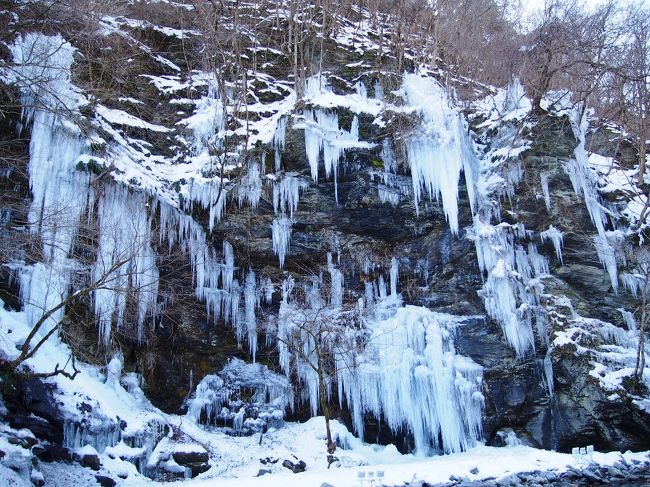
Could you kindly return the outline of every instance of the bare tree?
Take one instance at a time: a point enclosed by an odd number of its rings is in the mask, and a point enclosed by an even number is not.
[[[292,295],[293,289],[293,279],[289,278],[283,285],[283,296],[277,324],[266,331],[277,344],[282,368],[288,373],[294,372],[301,381],[305,382],[310,395],[312,413],[316,413],[315,395],[317,396],[318,406],[325,419],[327,450],[331,454],[337,449],[331,434],[330,422],[332,418],[331,395],[331,387],[336,381],[337,376],[343,369],[350,370],[353,366],[347,358],[357,348],[361,333],[355,310],[338,303],[333,304],[308,296],[309,292],[301,298]],[[318,288],[312,287],[317,292]]]

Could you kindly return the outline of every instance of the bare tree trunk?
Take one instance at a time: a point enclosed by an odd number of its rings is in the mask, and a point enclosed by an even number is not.
[[[333,442],[330,425],[331,412],[329,406],[326,395],[325,382],[324,380],[322,368],[319,368],[318,374],[319,378],[319,389],[320,403],[321,409],[325,418],[326,432],[327,448],[327,452],[332,455],[336,449],[336,444]]]
[[[641,320],[639,328],[639,338],[635,369],[633,377],[633,386],[634,390],[637,390],[642,379],[643,373],[645,366],[645,352],[644,348],[645,344],[645,331],[647,319],[647,311],[646,307],[647,303],[647,297],[646,295],[649,276],[646,276],[642,293],[642,297]]]
[[[638,159],[639,165],[638,184],[640,185],[644,184],[644,177],[646,170],[646,154],[645,125],[643,119],[641,122],[642,126],[639,137],[638,144]]]

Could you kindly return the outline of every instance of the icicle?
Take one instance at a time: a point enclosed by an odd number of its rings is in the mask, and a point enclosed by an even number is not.
[[[41,258],[44,262],[20,268],[21,297],[28,322],[34,324],[43,314],[67,298],[71,273],[78,265],[69,258],[79,227],[93,193],[89,187],[90,175],[76,170],[78,159],[88,148],[77,126],[67,118],[66,114],[76,112],[86,101],[71,81],[71,66],[75,49],[60,36],[48,36],[38,33],[30,33],[19,37],[9,47],[15,65],[12,70],[4,73],[20,90],[24,125],[31,125],[29,172],[29,185],[33,197],[28,216],[29,232],[39,236]],[[51,330],[63,316],[63,310],[52,314],[46,322],[45,330]]]
[[[368,97],[367,92],[367,90],[365,85],[360,79],[354,86],[356,93],[363,98],[367,98]]]
[[[335,198],[338,204],[338,166],[345,153],[346,149],[354,147],[369,148],[375,145],[358,141],[358,120],[352,124],[351,132],[340,129],[338,113],[319,108],[303,112],[306,156],[310,167],[311,176],[314,181],[318,183],[318,173],[321,154],[326,177],[334,180]],[[314,82],[312,77],[307,84],[311,86]]]
[[[332,259],[332,255],[328,252],[327,254],[328,270],[330,274],[331,282],[331,293],[330,300],[332,306],[340,307],[343,303],[343,274],[340,270],[335,268]]]
[[[274,287],[273,283],[270,278],[266,277],[263,281],[262,286],[264,300],[265,304],[271,304],[272,302],[274,291]]]
[[[385,138],[382,143],[382,150],[380,154],[384,165],[384,169],[385,173],[389,173],[394,174],[397,170],[397,166],[393,152],[388,138]],[[386,183],[386,180],[383,181]]]
[[[289,250],[290,240],[291,236],[292,222],[290,218],[284,217],[273,219],[272,230],[272,239],[273,251],[279,257],[280,268],[283,268],[286,256]]]
[[[381,101],[385,100],[384,99],[384,93],[383,88],[380,82],[376,81],[374,86],[375,94],[375,98]]]
[[[249,348],[253,363],[255,363],[257,347],[257,339],[258,335],[257,330],[257,323],[255,315],[256,297],[256,278],[255,273],[250,269],[246,278],[244,293],[245,309],[245,319],[246,323]]]
[[[407,157],[411,170],[414,197],[417,213],[422,194],[427,194],[430,199],[440,200],[452,233],[458,234],[458,191],[460,174],[466,156],[473,156],[468,149],[464,127],[460,115],[450,106],[448,98],[443,89],[434,79],[413,74],[405,74],[403,82],[406,100],[411,107],[415,107],[423,117],[422,133],[408,137],[405,141]],[[467,186],[472,193],[469,200],[474,201],[473,182]]]
[[[285,146],[286,131],[287,125],[287,117],[281,117],[278,122],[274,135],[273,140],[273,145],[275,152],[275,171],[278,172],[281,170],[281,155],[284,150]]]
[[[549,274],[548,260],[538,253],[536,246],[532,243],[525,249],[520,245],[515,245],[515,237],[523,238],[527,234],[523,225],[512,226],[503,223],[495,226],[484,223],[477,215],[472,232],[468,235],[475,243],[479,267],[483,273],[487,273],[487,278],[480,293],[484,300],[487,313],[499,323],[506,338],[520,358],[530,349],[534,348],[534,337],[532,327],[532,316],[539,316],[539,294],[543,288],[537,278]],[[543,332],[543,323],[536,319],[540,332]],[[546,339],[545,333],[541,338]]]
[[[378,283],[379,289],[379,297],[380,299],[384,299],[387,297],[387,293],[386,284],[383,275],[379,277],[379,285]]]
[[[606,269],[609,275],[612,288],[615,294],[618,292],[618,270],[616,258],[616,252],[614,248],[610,243],[605,235],[596,235],[593,239],[601,265]]]
[[[232,283],[230,294],[227,297],[230,306],[225,309],[229,309],[228,313],[225,317],[226,322],[230,321],[231,324],[235,329],[237,341],[240,347],[246,330],[242,321],[240,314],[240,310],[241,294],[242,292],[240,284],[238,280],[234,279]]]
[[[99,205],[98,215],[100,226],[97,261],[93,273],[95,282],[106,282],[93,292],[94,310],[99,323],[101,340],[104,345],[108,344],[113,320],[119,329],[124,323],[128,293],[134,293],[137,305],[136,322],[136,335],[138,342],[143,340],[143,324],[148,314],[155,314],[158,291],[158,282],[159,274],[156,265],[156,255],[150,245],[151,239],[151,219],[147,216],[148,201],[142,194],[132,192],[121,186],[109,186],[105,190]]]
[[[250,163],[248,170],[241,180],[237,188],[238,202],[240,209],[243,205],[244,201],[253,209],[256,209],[262,194],[262,183],[259,166],[257,163]]]
[[[548,391],[551,398],[554,393],[554,378],[553,365],[551,355],[552,350],[553,349],[549,348],[546,353],[543,362],[544,373]]]
[[[227,200],[227,190],[225,186],[226,179],[220,179],[215,181],[201,182],[190,179],[189,190],[189,196],[190,204],[189,209],[192,210],[192,206],[194,202],[198,203],[203,209],[209,210],[209,231],[213,230],[215,224],[220,222],[224,212]]]
[[[504,110],[507,112],[515,111],[520,109],[525,98],[525,92],[521,83],[518,78],[512,78],[507,87],[506,95],[504,105]]]
[[[232,246],[228,241],[223,241],[223,266],[222,273],[223,289],[227,292],[229,292],[232,286],[235,267],[234,262],[234,251]]]
[[[552,225],[551,224],[547,230],[540,233],[540,237],[542,242],[549,240],[553,243],[557,257],[562,266],[563,264],[562,252],[563,238],[564,234]]]
[[[359,136],[359,120],[357,116],[354,116],[351,126],[350,133],[352,137],[358,140]]]
[[[637,330],[637,324],[635,319],[634,314],[622,308],[618,308],[621,313],[624,321],[629,331],[633,332]]]
[[[280,214],[292,217],[298,206],[300,193],[309,186],[307,182],[301,179],[292,173],[288,173],[282,180],[274,184],[273,191],[273,197],[274,211],[276,215]]]
[[[582,111],[580,106],[573,110],[571,121],[572,128],[575,136],[578,141],[578,145],[574,151],[575,160],[572,160],[566,163],[564,169],[569,176],[576,194],[584,196],[584,200],[591,219],[600,236],[604,238],[606,219],[600,204],[600,197],[598,193],[598,183],[590,168],[585,145],[586,136],[588,128],[588,115],[587,110]]]
[[[352,358],[339,355],[341,391],[350,407],[354,429],[362,436],[365,413],[384,419],[392,431],[399,431],[405,428],[413,435],[417,452],[425,454],[433,450],[447,453],[463,451],[472,446],[481,434],[481,415],[484,399],[480,391],[482,380],[482,368],[470,359],[455,354],[452,338],[453,322],[446,321],[445,317],[420,307],[410,306],[398,309],[385,319],[368,321],[371,336],[365,350],[357,360],[360,365],[351,370],[343,365]]]
[[[551,202],[550,195],[548,178],[548,174],[543,172],[544,173],[540,173],[540,181],[544,197],[545,204],[548,212],[550,212],[551,208]]]
[[[391,261],[390,276],[390,281],[391,297],[397,297],[397,286],[399,273],[398,262],[394,256]]]

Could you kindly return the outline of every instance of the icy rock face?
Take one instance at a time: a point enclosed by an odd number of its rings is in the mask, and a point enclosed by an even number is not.
[[[131,314],[128,297],[108,288],[92,296],[102,344],[130,324],[152,362],[147,380],[160,405],[175,413],[195,375],[202,380],[189,406],[191,418],[227,422],[236,434],[264,427],[250,404],[238,403],[236,390],[250,389],[270,425],[292,404],[285,392],[265,389],[275,382],[256,365],[237,365],[234,376],[246,376],[246,366],[265,379],[238,386],[222,372],[200,378],[198,370],[220,370],[226,356],[243,355],[256,361],[260,348],[277,346],[281,369],[297,378],[295,402],[318,414],[320,393],[313,373],[281,344],[259,340],[266,325],[285,338],[320,309],[345,330],[358,353],[344,362],[356,364],[356,375],[344,371],[326,384],[327,394],[340,386],[339,399],[351,410],[358,433],[367,430],[363,415],[381,417],[397,437],[407,430],[421,452],[460,451],[481,437],[482,397],[485,393],[485,439],[520,415],[531,419],[517,431],[546,447],[565,446],[580,436],[580,413],[617,409],[592,386],[590,403],[568,390],[580,362],[562,356],[553,334],[574,317],[571,306],[546,309],[565,289],[581,313],[588,309],[622,323],[618,310],[635,308],[595,290],[585,274],[598,275],[597,253],[616,287],[620,262],[612,251],[617,241],[589,166],[586,119],[573,119],[573,134],[543,135],[551,129],[525,125],[530,106],[518,81],[494,95],[496,109],[469,127],[439,82],[420,74],[405,74],[396,92],[380,72],[367,71],[347,80],[359,67],[338,62],[355,56],[346,47],[324,57],[323,71],[337,88],[329,87],[324,75],[308,78],[299,106],[290,80],[275,80],[260,66],[246,99],[261,100],[256,85],[279,101],[250,103],[246,124],[234,123],[215,89],[217,80],[207,73],[187,73],[164,62],[165,76],[137,73],[137,81],[160,91],[163,127],[137,122],[138,132],[157,132],[137,141],[103,124],[114,139],[107,145],[119,170],[110,175],[133,190],[102,183],[96,191],[88,173],[75,170],[78,160],[89,161],[90,145],[70,121],[50,110],[58,101],[43,94],[22,90],[32,128],[30,180],[34,202],[30,211],[30,231],[40,234],[43,258],[36,264],[16,268],[27,315],[33,323],[41,310],[66,297],[79,264],[69,258],[81,222],[101,223],[93,270],[139,292]],[[11,51],[18,62],[24,54],[45,52],[44,61],[18,69],[25,77],[53,78],[47,88],[73,110],[83,101],[71,82],[72,48],[60,38],[33,34],[20,39]],[[70,445],[95,444],[95,448],[145,448],[145,435],[115,437],[114,426],[75,422],[65,435]],[[391,127],[390,111],[418,122],[407,135]],[[627,347],[631,339],[605,326],[606,346]],[[245,158],[224,144],[225,135],[245,139]],[[589,423],[585,433],[596,439],[603,424]],[[156,154],[159,148],[175,152],[169,159]],[[148,155],[131,159],[135,145]],[[126,251],[133,257],[112,270]],[[541,121],[563,124],[551,113]],[[615,444],[618,424],[606,441]],[[181,266],[170,256],[180,250]],[[572,250],[586,248],[584,260]],[[630,329],[634,318],[623,314]],[[196,100],[184,98],[196,89]],[[55,211],[58,224],[48,224]],[[292,299],[292,290],[306,302]],[[463,321],[442,313],[468,317]]]

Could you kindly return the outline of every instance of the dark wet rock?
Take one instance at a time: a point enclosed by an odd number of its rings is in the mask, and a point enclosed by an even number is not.
[[[7,441],[11,444],[19,446],[26,449],[29,449],[38,443],[37,439],[30,435],[23,435],[13,434],[9,431],[6,435]]]
[[[47,462],[64,462],[68,463],[74,461],[74,456],[69,449],[58,445],[48,444],[41,444],[33,447],[32,452],[40,461]]]
[[[5,405],[9,413],[7,419],[10,426],[18,430],[25,428],[32,432],[35,437],[49,442],[53,444],[62,444],[63,438],[63,417],[53,395],[54,386],[35,378],[29,378],[22,380],[16,380],[0,382],[0,391]]]
[[[258,470],[258,474],[257,472],[256,477],[260,477],[269,474],[270,474],[273,472],[269,469],[265,468],[261,468]]]
[[[187,465],[195,463],[204,463],[209,460],[209,456],[207,451],[174,451],[172,454],[173,459],[180,465]]]
[[[35,469],[33,469],[30,474],[30,480],[33,486],[36,487],[43,487],[45,484],[45,480],[42,473],[39,471]]]
[[[264,458],[259,460],[263,465],[270,464],[275,464],[280,460],[277,458],[270,457],[266,457]]]
[[[82,454],[84,455],[79,455],[78,459],[79,463],[83,466],[91,469],[97,471],[101,468],[101,462],[99,456],[96,454]]]
[[[95,480],[96,478],[97,483],[101,485],[101,487],[112,487],[116,485],[116,481],[110,477],[105,475],[95,475]]]
[[[209,455],[207,451],[198,451],[200,450],[186,451],[179,450],[173,452],[172,456],[175,462],[179,465],[189,468],[191,472],[191,476],[194,477],[209,470],[211,467],[209,463]]]
[[[282,464],[282,466],[290,470],[294,473],[298,473],[303,472],[305,471],[307,466],[305,462],[301,460],[300,460],[296,462],[295,463],[287,459],[285,459]]]

